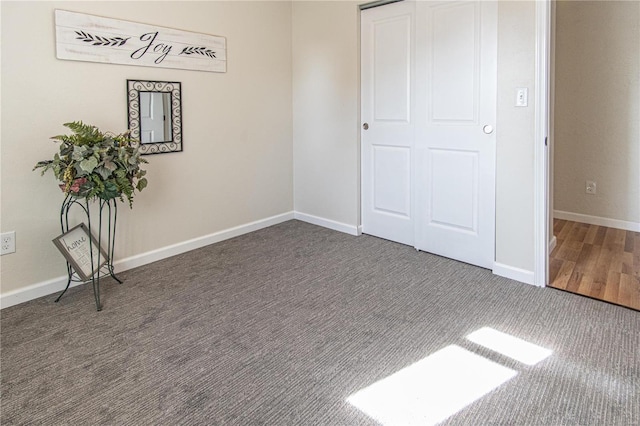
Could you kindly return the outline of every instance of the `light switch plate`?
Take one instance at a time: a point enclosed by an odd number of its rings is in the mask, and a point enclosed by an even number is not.
[[[528,88],[517,88],[516,91],[516,101],[515,106],[520,107],[524,107],[528,106]]]

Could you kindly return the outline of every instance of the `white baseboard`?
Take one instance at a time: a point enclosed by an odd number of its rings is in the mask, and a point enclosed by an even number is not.
[[[494,262],[493,271],[494,274],[500,276],[514,280],[524,283],[534,285],[534,272],[514,267],[496,262]]]
[[[557,244],[557,239],[555,235],[554,235],[551,240],[549,244],[548,252],[550,255],[552,251],[553,251]]]
[[[294,218],[301,221],[320,226],[337,231],[345,233],[356,236],[358,236],[362,233],[360,232],[357,226],[350,225],[328,219],[323,218],[299,212],[294,212]]]
[[[114,263],[116,272],[127,270],[180,254],[222,241],[294,219],[294,212],[289,212],[231,228],[193,239],[130,257]]]
[[[114,268],[116,272],[121,272],[212,244],[294,219],[294,212],[288,212],[235,227],[154,250],[114,262]],[[0,295],[0,310],[8,307],[62,291],[66,285],[68,277],[66,275],[60,277],[34,284],[30,286],[9,292]],[[80,283],[72,282],[70,288],[82,284]]]
[[[637,232],[640,232],[640,222],[633,222],[588,215],[587,215],[563,211],[554,210],[554,218],[557,219],[568,220],[583,223],[614,228]]]
[[[68,277],[66,275],[34,284],[29,286],[5,293],[0,295],[0,309],[2,309],[55,293],[63,290],[66,285]],[[82,284],[78,282],[72,282],[70,288]]]
[[[293,219],[299,220],[355,236],[361,235],[361,227],[349,225],[331,220],[298,212],[288,212],[207,235],[182,242],[116,261],[114,265],[116,272],[121,272],[193,250],[284,222]],[[41,297],[53,294],[63,290],[67,282],[67,276],[63,276],[34,284],[30,286],[0,295],[0,309],[8,307]],[[533,272],[494,262],[493,273],[498,275],[528,284],[534,284]],[[73,282],[70,287],[81,284]]]

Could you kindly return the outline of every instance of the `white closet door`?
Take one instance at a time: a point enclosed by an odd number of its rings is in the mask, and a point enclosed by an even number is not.
[[[488,268],[493,268],[495,231],[495,140],[497,60],[497,3],[486,1],[405,1],[363,11],[361,15],[362,123],[369,130],[362,129],[362,212],[363,232],[413,246],[418,249]]]
[[[495,176],[497,48],[497,3],[488,1],[434,2],[417,2],[417,29],[416,36],[418,91],[416,98],[416,137],[415,141],[416,163],[416,234],[415,245],[418,249],[491,269],[494,263],[495,219]]]
[[[414,113],[413,109],[414,77],[414,24],[415,4],[411,2],[400,2],[381,7],[365,10],[361,14],[361,112],[363,127],[361,134],[362,142],[362,215],[363,232],[409,245],[414,245],[413,192],[413,169]]]

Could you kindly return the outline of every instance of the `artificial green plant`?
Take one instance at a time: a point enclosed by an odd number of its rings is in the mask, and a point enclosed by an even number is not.
[[[54,136],[50,139],[60,143],[59,153],[55,154],[53,160],[39,161],[32,170],[42,169],[42,176],[50,168],[57,179],[61,182],[59,186],[65,194],[90,200],[96,198],[107,200],[118,198],[124,202],[124,195],[132,208],[134,190],[142,191],[147,185],[146,172],[140,168],[140,164],[149,162],[140,156],[139,142],[131,137],[128,131],[120,134],[104,133],[94,126],[79,121],[63,124],[74,134]]]

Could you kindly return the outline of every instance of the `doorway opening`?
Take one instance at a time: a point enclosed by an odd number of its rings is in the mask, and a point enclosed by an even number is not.
[[[640,39],[637,29],[640,22],[640,5],[636,2],[554,2],[554,34],[555,64],[550,76],[555,87],[551,108],[552,134],[552,191],[549,195],[551,224],[557,243],[549,258],[549,286],[640,310],[640,126],[637,119],[640,108],[640,56],[628,54],[636,50]]]

